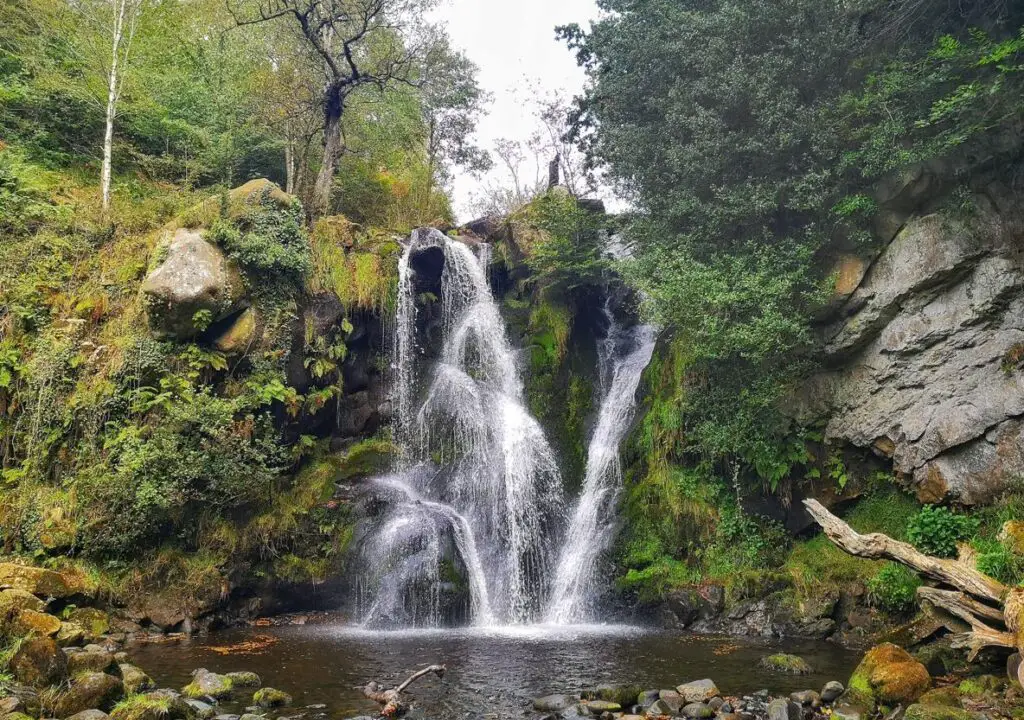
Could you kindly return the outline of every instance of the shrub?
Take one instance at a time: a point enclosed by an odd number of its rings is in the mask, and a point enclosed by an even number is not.
[[[945,507],[925,506],[910,520],[907,530],[907,539],[922,552],[940,557],[955,557],[957,553],[957,543],[969,538],[978,528],[978,520],[965,515],[957,514]]]
[[[916,590],[922,584],[917,575],[902,565],[890,562],[884,565],[875,576],[868,581],[869,601],[874,605],[890,612],[897,613],[907,612],[915,607]]]

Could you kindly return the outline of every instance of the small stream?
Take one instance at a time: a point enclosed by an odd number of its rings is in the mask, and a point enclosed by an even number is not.
[[[320,625],[234,630],[175,643],[141,644],[130,649],[131,656],[162,686],[179,688],[186,685],[194,668],[203,667],[215,672],[250,670],[259,673],[265,685],[281,689],[295,697],[292,708],[280,711],[280,716],[298,716],[306,705],[325,704],[332,720],[373,713],[377,706],[363,698],[359,688],[370,679],[391,685],[401,682],[410,672],[426,664],[443,663],[449,669],[443,681],[425,677],[412,687],[418,705],[413,717],[453,720],[464,718],[522,718],[537,715],[530,710],[531,698],[553,692],[571,692],[602,683],[633,683],[648,688],[664,688],[710,676],[725,694],[751,693],[768,687],[774,694],[804,689],[820,689],[828,679],[846,681],[859,659],[859,653],[824,642],[781,641],[765,642],[721,636],[698,636],[680,632],[648,631],[622,626],[523,626],[389,632],[360,630],[342,626]],[[815,672],[808,676],[780,675],[757,667],[761,656],[782,651],[798,654],[809,662]],[[218,708],[218,712],[244,712],[243,704]]]

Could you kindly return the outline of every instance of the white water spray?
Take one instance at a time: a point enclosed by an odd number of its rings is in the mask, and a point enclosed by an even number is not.
[[[557,568],[551,599],[545,617],[546,622],[558,625],[580,623],[590,619],[600,587],[598,578],[601,560],[614,539],[616,507],[622,484],[619,448],[632,420],[636,402],[635,396],[642,373],[651,360],[656,338],[656,329],[643,325],[628,329],[619,327],[606,306],[605,312],[610,324],[607,338],[598,347],[603,396],[597,423],[589,446],[583,490],[574,513]]]

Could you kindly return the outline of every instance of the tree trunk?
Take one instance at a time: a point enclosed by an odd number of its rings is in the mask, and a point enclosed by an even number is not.
[[[387,689],[375,682],[368,683],[363,689],[364,696],[376,702],[382,706],[381,715],[388,718],[399,717],[407,712],[408,707],[401,697],[410,684],[424,676],[432,673],[442,680],[447,668],[443,665],[431,665],[417,671],[395,688]]]
[[[314,220],[327,214],[329,209],[331,188],[338,160],[342,150],[341,125],[344,103],[344,99],[339,91],[329,88],[325,96],[324,109],[324,147],[323,160],[313,188],[313,205],[310,215]]]
[[[286,182],[285,192],[289,194],[294,194],[295,190],[295,174],[296,170],[295,149],[295,141],[290,131],[286,130],[285,148]]]
[[[956,588],[952,590],[923,586],[916,591],[920,600],[968,624],[971,631],[953,635],[953,647],[968,648],[972,660],[983,647],[1005,647],[1024,651],[1024,588],[1009,588],[974,568],[968,556],[956,560],[925,555],[912,546],[879,533],[861,535],[813,498],[803,501],[807,510],[834,543],[849,554],[870,559],[889,559],[904,565],[938,582]]]
[[[112,57],[108,77],[108,91],[105,120],[105,128],[101,177],[102,208],[105,215],[109,209],[111,189],[112,161],[112,149],[113,131],[118,95],[118,63],[123,33],[127,0],[114,0],[115,17],[112,35]]]

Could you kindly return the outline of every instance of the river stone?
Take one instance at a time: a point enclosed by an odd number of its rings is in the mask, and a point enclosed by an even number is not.
[[[217,699],[224,699],[231,696],[233,686],[232,681],[226,676],[210,672],[203,667],[193,671],[192,682],[182,689],[182,694],[187,698],[196,699],[206,697]]]
[[[68,657],[52,638],[44,637],[32,637],[23,641],[9,664],[10,671],[19,682],[29,686],[40,687],[59,684],[68,677]]]
[[[0,585],[6,585],[12,588],[22,590],[44,599],[52,598],[63,599],[70,597],[83,591],[81,584],[55,571],[12,563],[0,563]]]
[[[286,693],[271,687],[267,687],[256,691],[253,696],[253,703],[262,708],[273,708],[291,705],[292,701],[292,697]]]
[[[185,701],[196,713],[197,717],[201,720],[208,720],[214,716],[216,712],[213,706],[200,700],[194,699],[189,699]]]
[[[142,286],[150,327],[159,335],[181,340],[189,339],[205,330],[205,326],[197,323],[197,313],[206,313],[210,322],[222,320],[240,307],[244,297],[244,284],[240,273],[219,248],[203,239],[198,231],[178,228],[166,247],[166,256],[162,263],[148,275]]]
[[[243,688],[258,688],[262,684],[259,675],[254,672],[248,671],[237,671],[227,673],[226,677],[231,680],[234,687]]]
[[[714,716],[715,714],[714,710],[704,703],[700,702],[692,702],[685,705],[681,711],[684,716],[693,720],[705,720]]]
[[[669,699],[660,698],[647,708],[647,714],[655,716],[664,715],[677,715],[680,711],[682,707],[682,703],[671,698]]]
[[[677,687],[676,690],[686,703],[704,702],[720,694],[718,689],[714,682],[710,679],[704,679],[683,684]]]
[[[113,654],[103,649],[96,649],[98,646],[87,646],[83,652],[76,652],[68,655],[68,661],[69,673],[72,675],[87,671],[101,672],[105,671],[114,664]]]
[[[837,681],[828,681],[821,692],[821,698],[824,703],[831,703],[838,699],[845,691],[843,684]]]
[[[803,691],[797,691],[790,694],[790,700],[803,706],[811,706],[818,707],[821,703],[821,696],[816,692],[812,690],[805,690]]]
[[[904,716],[905,720],[984,720],[987,716],[981,713],[972,712],[958,707],[952,707],[941,705],[928,705],[919,703],[908,706]]]
[[[659,691],[655,690],[645,690],[647,691],[640,692],[636,698],[636,704],[644,708],[648,707],[656,701],[659,697]]]
[[[618,712],[622,710],[622,706],[618,703],[604,700],[593,700],[585,702],[584,706],[589,711],[593,713],[614,712]]]
[[[865,709],[857,705],[845,702],[841,702],[832,708],[832,717],[838,720],[863,720],[871,715]]]
[[[97,709],[87,709],[71,716],[66,720],[108,720],[109,716],[107,713]]]
[[[635,685],[619,685],[603,684],[596,687],[593,692],[596,699],[608,701],[619,704],[624,707],[633,704],[642,688]]]
[[[553,694],[533,699],[533,708],[540,712],[558,712],[568,708],[576,703],[575,698],[564,694]]]
[[[780,698],[771,701],[767,707],[767,716],[768,720],[800,720],[802,713],[799,705],[791,701]]]
[[[159,690],[140,695],[134,696],[127,701],[117,705],[111,713],[112,720],[194,720],[195,712],[184,700],[175,693],[163,690]]]
[[[156,686],[151,677],[140,668],[130,663],[122,663],[118,665],[118,670],[126,689],[129,693],[134,694],[151,690]]]
[[[98,708],[108,711],[112,709],[117,701],[124,695],[124,688],[122,683],[119,679],[101,672],[85,672],[75,677],[69,690],[61,695],[54,706],[56,716],[64,718],[86,710]]]

